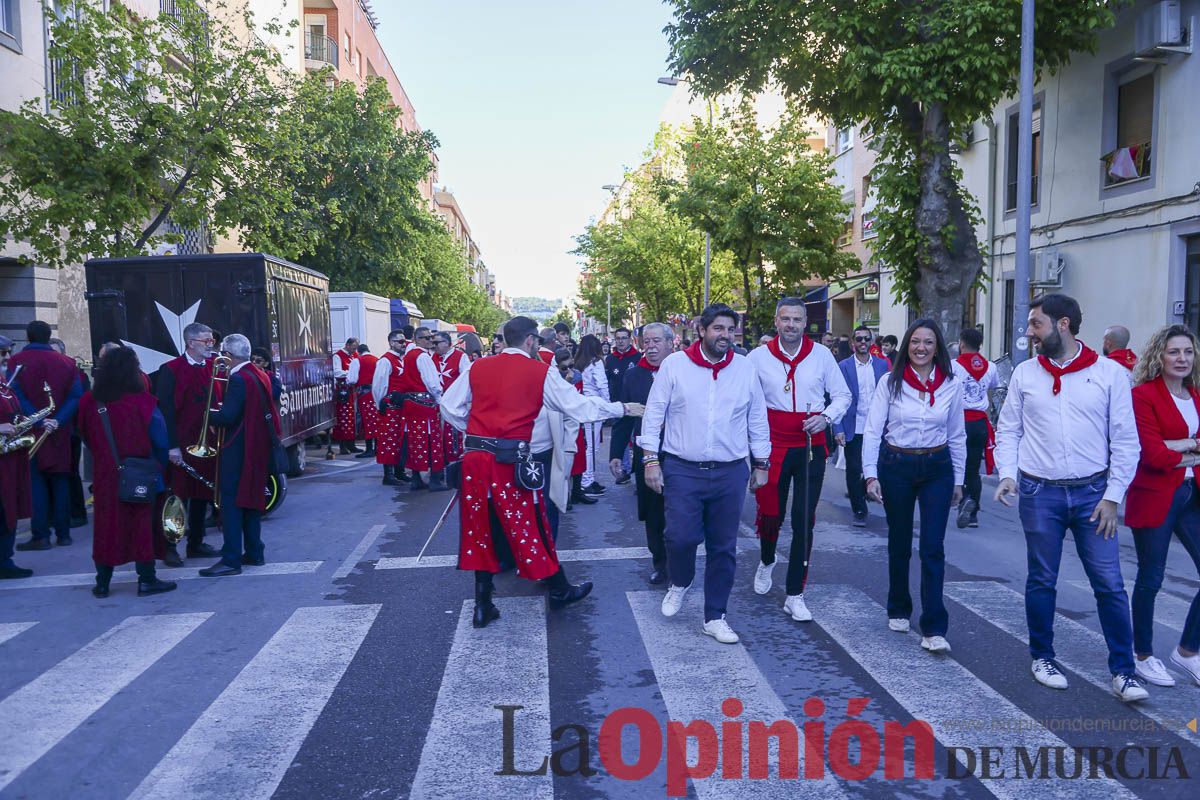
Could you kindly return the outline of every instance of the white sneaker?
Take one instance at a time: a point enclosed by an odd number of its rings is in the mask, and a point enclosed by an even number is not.
[[[1200,654],[1189,656],[1180,655],[1177,648],[1172,650],[1170,661],[1185,672],[1200,686]]]
[[[1067,689],[1068,685],[1067,679],[1058,669],[1052,661],[1045,659],[1037,659],[1032,662],[1032,672],[1035,680],[1047,687],[1062,690]]]
[[[703,623],[703,630],[704,633],[714,638],[719,642],[729,644],[733,644],[739,642],[739,637],[730,627],[725,620],[724,615],[720,618]]]
[[[1118,674],[1113,677],[1112,686],[1112,692],[1119,699],[1127,703],[1148,699],[1149,694],[1140,684],[1135,676],[1130,674]]]
[[[754,578],[754,592],[760,595],[765,595],[770,591],[773,581],[772,577],[774,564],[762,564],[760,560]]]
[[[803,594],[788,597],[783,606],[783,610],[787,613],[791,615],[792,619],[799,622],[807,622],[812,621],[813,616],[807,607],[804,600]]]
[[[888,626],[891,631],[903,633],[907,633],[910,629],[910,624],[908,619],[900,618],[890,618],[888,621]]]
[[[951,649],[950,645],[944,637],[940,636],[924,636],[921,641],[921,646],[925,649],[933,653],[949,653]]]
[[[667,617],[673,617],[678,613],[682,605],[685,595],[690,588],[691,584],[685,587],[679,587],[672,584],[669,587],[662,601],[661,610],[662,614]]]
[[[1163,687],[1171,687],[1176,685],[1175,679],[1166,669],[1162,662],[1157,657],[1151,656],[1144,660],[1135,660],[1135,672],[1137,677],[1150,684]]]

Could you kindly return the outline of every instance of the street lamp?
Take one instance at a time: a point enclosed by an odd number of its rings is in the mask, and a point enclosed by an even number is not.
[[[706,230],[705,238],[704,283],[704,297],[703,304],[705,308],[709,305],[710,293],[711,258],[711,234]],[[665,76],[657,78],[657,83],[673,87],[687,80],[674,76]],[[708,124],[711,128],[713,122],[711,102],[706,96],[705,100]]]
[[[1022,0],[1022,19],[1020,43],[1019,112],[1018,128],[1017,191],[1013,328],[1014,340],[1011,344],[1011,362],[1016,365],[1027,358],[1029,344],[1025,334],[1029,309],[1032,167],[1032,113],[1034,86],[1034,62],[1035,0]]]

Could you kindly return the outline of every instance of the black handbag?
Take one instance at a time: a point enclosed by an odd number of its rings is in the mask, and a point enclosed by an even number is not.
[[[530,491],[543,491],[546,486],[546,476],[544,464],[530,459],[517,461],[514,467],[515,480],[521,488]]]
[[[260,383],[256,379],[253,383],[263,400],[266,411],[264,415],[265,422],[270,440],[270,451],[268,461],[268,473],[277,475],[288,472],[289,460],[287,452],[275,430],[273,415],[273,405],[270,397],[265,395],[265,391]]]
[[[97,408],[114,460],[117,464],[118,482],[118,499],[122,502],[138,504],[149,504],[155,501],[157,493],[157,483],[161,476],[161,466],[155,458],[134,457],[120,458],[112,432],[105,405],[101,404]]]

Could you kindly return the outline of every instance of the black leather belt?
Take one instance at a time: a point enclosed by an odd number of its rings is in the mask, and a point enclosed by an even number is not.
[[[1057,479],[1046,479],[1038,477],[1022,471],[1020,473],[1021,477],[1047,486],[1066,487],[1079,487],[1089,485],[1097,480],[1108,477],[1108,470],[1103,470],[1092,475],[1079,478]]]
[[[464,437],[464,449],[469,450],[475,450],[487,452],[494,454],[500,451],[519,448],[523,445],[528,449],[530,442],[523,440],[507,439],[492,437],[483,437],[469,434]]]
[[[886,447],[891,451],[906,455],[928,455],[938,453],[947,449],[948,444],[944,443],[937,446],[926,448],[901,448],[885,442]]]
[[[663,460],[669,459],[694,468],[704,470],[709,470],[717,468],[736,465],[745,463],[745,459],[740,459],[732,461],[693,461],[681,458],[673,454],[664,452],[662,455]]]

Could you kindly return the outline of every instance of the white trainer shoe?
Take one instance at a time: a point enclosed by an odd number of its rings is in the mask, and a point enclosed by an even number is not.
[[[1147,699],[1150,695],[1140,684],[1137,678],[1131,674],[1118,674],[1113,677],[1112,686],[1112,691],[1115,696],[1122,701],[1128,703]]]
[[[708,635],[711,636],[719,642],[727,644],[733,644],[739,642],[739,637],[730,627],[725,620],[724,615],[720,618],[706,622],[703,624],[703,632]]]
[[[760,560],[754,578],[754,590],[756,594],[763,595],[767,594],[771,589],[773,582],[772,573],[773,575],[774,562],[771,564],[762,564]]]
[[[921,642],[921,647],[933,653],[948,653],[952,650],[949,643],[943,636],[923,636]]]
[[[1198,686],[1200,684],[1200,654],[1189,656],[1180,655],[1177,648],[1172,650],[1170,658],[1171,662],[1188,674]]]
[[[1166,669],[1161,660],[1153,655],[1144,660],[1135,660],[1135,673],[1138,678],[1153,685],[1164,687],[1171,687],[1176,685],[1176,680]]]
[[[890,618],[888,621],[888,626],[891,631],[903,633],[907,633],[910,629],[910,624],[908,619],[900,618]]]
[[[801,595],[788,596],[783,606],[783,610],[790,615],[794,621],[803,622],[807,622],[812,621],[813,616],[807,607],[802,593]]]
[[[690,588],[691,584],[685,587],[679,587],[672,584],[669,587],[662,601],[661,610],[662,614],[667,617],[673,617],[678,613],[682,605],[685,595]]]
[[[1064,690],[1069,686],[1067,680],[1052,661],[1045,659],[1037,659],[1032,662],[1032,674],[1039,683],[1050,688]]]

